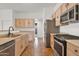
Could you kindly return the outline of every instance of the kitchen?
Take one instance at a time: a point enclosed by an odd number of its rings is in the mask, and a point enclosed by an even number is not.
[[[4,3],[0,4],[0,56],[79,56],[79,36],[78,32],[79,32],[78,28],[79,24],[79,4],[77,3],[28,3],[30,4],[24,3]]]

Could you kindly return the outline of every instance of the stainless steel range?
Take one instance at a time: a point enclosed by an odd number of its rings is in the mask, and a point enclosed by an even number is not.
[[[67,41],[63,40],[58,39],[60,38],[54,37],[55,39],[54,43],[55,55],[59,56],[57,55],[62,56],[66,56],[66,42]]]
[[[59,56],[57,55],[62,56],[66,56],[67,52],[66,53],[67,49],[67,45],[66,40],[73,39],[71,40],[78,39],[79,39],[79,37],[66,34],[62,35],[64,34],[60,35],[55,35],[54,38],[55,38],[54,43],[54,55],[57,56],[55,55]]]

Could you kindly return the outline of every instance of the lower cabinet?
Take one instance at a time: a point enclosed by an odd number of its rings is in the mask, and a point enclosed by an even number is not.
[[[67,56],[77,56],[70,50],[72,49],[67,48]]]
[[[67,42],[67,56],[79,56],[79,47],[73,44]]]
[[[26,34],[16,39],[15,44],[15,55],[17,56],[21,55],[24,50],[28,45],[28,39]]]
[[[50,37],[50,45],[53,50],[54,48],[54,36],[51,32]]]
[[[22,52],[21,49],[22,51],[22,42],[20,37],[16,39],[15,42],[15,55],[19,56]]]

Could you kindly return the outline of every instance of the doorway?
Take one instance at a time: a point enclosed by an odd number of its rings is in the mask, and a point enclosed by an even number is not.
[[[37,32],[38,34],[37,28],[37,24],[39,23],[35,23],[35,37],[37,37]]]

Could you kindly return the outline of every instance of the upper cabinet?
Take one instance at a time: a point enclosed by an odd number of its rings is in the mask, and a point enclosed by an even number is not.
[[[70,24],[71,23],[78,23],[79,21],[79,4],[77,3],[63,3],[55,12],[53,15],[53,19],[57,20],[55,21],[56,25],[56,26],[60,26],[61,24],[61,26]]]
[[[75,3],[67,3],[68,7],[69,10],[71,8],[74,7]]]
[[[20,27],[18,28],[22,27],[20,28],[25,27],[34,27],[34,20],[32,19],[27,19],[19,18],[21,19],[17,18],[19,19],[15,19],[15,27]]]
[[[55,14],[55,21],[56,19],[55,23],[56,21],[56,26],[60,26],[60,18],[61,8],[58,8]]]
[[[28,26],[30,27],[34,27],[34,20],[32,19],[28,19]]]
[[[62,4],[60,8],[61,8],[61,12],[62,14],[67,11],[69,11],[67,10],[73,7],[74,7],[75,3],[65,3],[63,4]]]
[[[68,5],[69,4],[65,3],[60,6],[61,10],[61,14],[62,14],[68,10]]]

